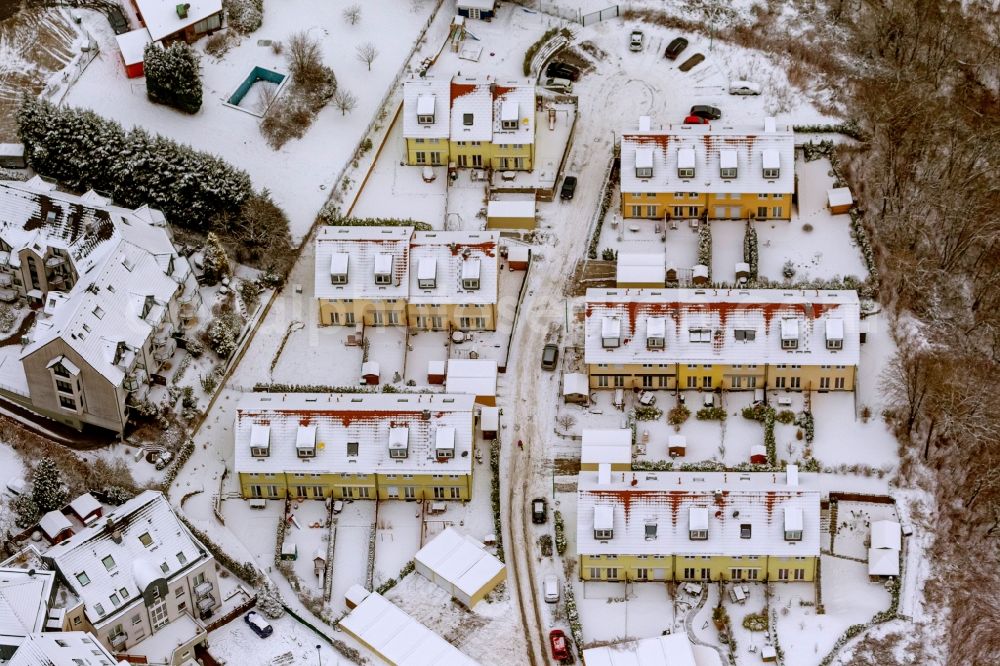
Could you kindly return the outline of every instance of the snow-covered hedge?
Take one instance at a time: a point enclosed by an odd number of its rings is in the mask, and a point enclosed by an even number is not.
[[[204,532],[198,529],[182,514],[177,514],[179,520],[184,523],[188,530],[194,537],[198,539],[221,565],[233,573],[242,580],[254,587],[261,585],[265,578],[252,562],[240,563],[233,558]]]
[[[727,415],[725,409],[719,406],[704,406],[696,412],[696,418],[699,420],[711,420],[724,421]]]
[[[867,141],[868,137],[855,120],[850,120],[843,123],[835,124],[819,124],[793,125],[794,132],[799,133],[839,133],[850,137],[860,141]]]
[[[655,406],[640,405],[635,408],[633,413],[636,421],[653,421],[657,420],[663,416],[663,411]]]
[[[749,264],[750,280],[754,281],[758,280],[759,249],[759,245],[756,231],[750,222],[747,222],[744,240],[744,247],[743,249],[744,261]]]
[[[812,443],[814,439],[814,434],[815,422],[812,413],[808,411],[803,411],[798,414],[794,420],[795,425],[803,429],[806,443]]]
[[[598,255],[597,250],[597,246],[599,241],[604,220],[613,202],[615,188],[620,179],[620,165],[619,160],[612,158],[607,177],[604,182],[601,192],[601,198],[593,231],[588,248],[588,259],[597,259]]]
[[[156,43],[147,44],[144,51],[144,68],[147,97],[152,102],[169,106],[189,114],[197,113],[201,109],[203,93],[199,67],[199,56],[186,42],[176,41],[165,48]]]
[[[711,276],[712,262],[712,240],[710,224],[706,221],[702,221],[699,227],[698,234],[698,263],[706,267],[709,272],[709,276]]]
[[[415,570],[415,560],[411,560],[403,566],[398,575],[397,578],[390,578],[380,584],[375,590],[378,594],[383,595],[398,584],[404,578]]]
[[[496,542],[497,556],[501,563],[505,561],[503,548],[501,515],[500,496],[500,457],[501,447],[499,439],[493,439],[490,445],[491,491],[491,502],[494,520],[494,531]]]
[[[572,32],[566,28],[551,28],[544,33],[538,40],[530,45],[525,53],[522,67],[524,76],[530,76],[532,72],[532,63],[536,54],[548,41],[559,35],[563,36],[568,40],[573,38]]]
[[[577,649],[578,654],[582,655],[584,647],[583,638],[582,625],[575,600],[575,595],[571,582],[564,587],[564,603],[567,620],[570,626],[571,634]]]
[[[286,393],[369,393],[374,392],[371,387],[358,385],[340,386],[324,385],[302,384],[270,383],[262,382],[254,385],[253,392]]]
[[[341,215],[339,208],[334,201],[330,200],[324,205],[319,214],[320,219],[326,224],[332,226],[408,226],[420,231],[429,231],[433,228],[428,223],[407,218],[367,218],[349,217]]]
[[[558,555],[562,556],[567,549],[567,542],[565,534],[565,527],[564,520],[560,511],[554,510],[554,517],[555,544]]]
[[[686,422],[690,416],[690,410],[686,405],[678,404],[668,412],[667,423],[673,426],[679,426]]]

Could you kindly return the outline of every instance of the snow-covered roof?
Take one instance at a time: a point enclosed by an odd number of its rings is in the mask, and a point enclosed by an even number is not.
[[[493,86],[493,129],[492,143],[497,144],[507,144],[522,145],[534,143],[535,130],[535,86],[529,81],[498,81]],[[508,123],[516,123],[512,130],[504,126]]]
[[[849,205],[853,204],[853,197],[849,187],[840,187],[827,190],[828,205],[832,207],[838,206]]]
[[[447,372],[445,381],[446,391],[450,393],[487,397],[496,395],[496,388],[498,368],[496,360],[488,359],[449,359],[447,366]]]
[[[610,472],[610,481],[600,484],[598,473],[584,471],[579,474],[577,540],[579,554],[625,554],[814,557],[820,554],[820,490],[786,484],[778,473]],[[796,508],[802,512],[802,540],[792,541],[785,540],[784,511]],[[595,540],[594,530],[607,523],[607,511],[612,513],[613,536],[609,539]],[[691,540],[689,531],[707,529],[707,540]],[[657,526],[655,538],[648,538],[646,526],[651,523]],[[749,538],[745,538],[744,525],[750,525]]]
[[[414,231],[412,227],[325,226],[320,229],[316,242],[315,275],[315,296],[321,299],[368,299],[377,300],[406,298],[409,287],[409,243]],[[387,263],[391,264],[391,279],[389,284],[377,284],[375,276],[379,268],[384,271]],[[330,275],[339,274],[343,269],[344,255],[349,256],[346,284],[334,284]]]
[[[494,406],[484,406],[481,411],[480,421],[481,429],[485,431],[496,431],[499,427],[499,408]]]
[[[643,284],[663,284],[666,278],[666,257],[664,253],[618,252],[616,266],[616,278],[618,285]]]
[[[73,525],[65,515],[60,510],[52,510],[43,515],[39,522],[39,526],[47,537],[52,539],[59,535],[63,531],[68,529],[72,530]]]
[[[425,138],[447,139],[449,135],[449,121],[450,117],[449,100],[450,82],[446,79],[418,78],[405,81],[403,87],[404,98],[403,115],[403,134],[405,138]],[[433,115],[433,122],[429,124],[418,122],[418,116]]]
[[[70,502],[70,506],[74,513],[82,519],[100,511],[104,508],[91,493],[84,493]]]
[[[504,563],[486,551],[481,543],[469,535],[465,535],[452,527],[448,527],[417,552],[414,557],[419,572],[421,566],[425,567],[433,573],[435,577],[444,580],[451,586],[469,596],[475,595],[500,572],[504,570]]]
[[[588,289],[586,298],[585,359],[587,363],[615,363],[792,364],[857,366],[860,354],[859,318],[860,308],[857,293],[849,290],[813,290],[615,289]],[[662,318],[667,320],[665,346],[650,349],[646,343],[648,325]],[[825,322],[831,319],[842,321],[843,339],[840,348],[827,348]],[[622,326],[620,347],[604,347],[603,340],[609,335],[608,320],[617,320]],[[782,348],[781,340],[787,334],[798,341],[794,348]],[[736,331],[753,331],[736,339]]]
[[[872,576],[899,576],[899,551],[895,549],[883,548],[868,548],[868,574]]]
[[[662,130],[641,131],[625,130],[621,140],[621,192],[772,193],[791,194],[794,189],[794,134],[790,126],[783,126],[770,133],[763,132],[761,126],[732,126],[716,122],[702,125],[674,125]],[[764,179],[765,155],[769,164],[775,161],[781,166],[779,177],[775,179]],[[737,167],[737,177],[723,180],[720,169]],[[679,178],[677,168],[695,168],[694,178]],[[653,168],[652,178],[638,177],[635,168]]]
[[[130,65],[140,63],[144,61],[144,51],[147,44],[152,42],[148,29],[144,27],[115,36],[125,65]]]
[[[880,549],[890,549],[901,550],[901,528],[898,522],[890,520],[879,520],[871,523],[871,538],[870,540],[871,548]]]
[[[696,660],[691,644],[685,634],[678,633],[618,643],[600,647],[585,649],[583,653],[583,659],[588,666],[701,666]]]
[[[492,11],[495,6],[496,0],[457,0],[456,4],[458,8],[465,9],[478,9],[482,11]]]
[[[34,632],[42,631],[46,620],[49,601],[55,581],[55,572],[35,568],[30,575],[27,568],[5,568],[0,568],[0,644],[8,644],[8,639],[24,637]]]
[[[490,231],[419,231],[414,233],[410,248],[411,263],[418,267],[415,276],[411,270],[409,289],[409,302],[415,304],[427,303],[496,304],[498,291],[498,270],[497,245],[500,234]],[[478,289],[466,288],[462,278],[479,278]],[[421,281],[433,280],[433,288],[421,288]]]
[[[183,3],[176,0],[133,0],[140,13],[153,41],[158,41],[183,29],[222,11],[222,0],[184,0]],[[188,5],[186,17],[181,19],[176,8],[182,4]]]
[[[470,474],[471,470],[471,452],[473,437],[473,396],[441,394],[375,394],[253,393],[245,395],[238,405],[234,437],[235,451],[235,472],[240,473],[272,473],[279,472],[320,474],[429,473]],[[250,440],[254,427],[266,424],[270,431],[270,449],[266,457],[252,455]],[[451,431],[456,452],[452,458],[438,459],[434,448],[440,430]],[[298,449],[302,442],[303,428],[309,428],[308,441],[315,441],[314,457],[300,457]],[[389,454],[390,435],[395,446],[401,448],[403,431],[407,437],[408,455],[404,458],[392,458]],[[357,443],[357,455],[349,455],[348,443]]]
[[[435,664],[454,666],[475,666],[479,663],[466,656],[449,642],[420,623],[376,592],[370,592],[338,623],[340,627],[371,648],[389,663],[398,666],[428,666]]]
[[[92,624],[97,625],[113,618],[120,611],[139,601],[143,590],[152,580],[161,578],[169,581],[199,565],[211,556],[179,520],[162,493],[147,490],[116,508],[99,521],[51,548],[47,553],[72,591],[76,593],[84,604],[86,615]]]
[[[607,503],[600,503],[593,506],[593,530],[609,530],[613,528],[614,522],[614,509],[612,505]]]
[[[582,434],[581,457],[581,463],[586,464],[602,463],[621,464],[629,464],[631,461],[632,429],[584,429]]]
[[[589,395],[589,385],[587,375],[582,373],[567,373],[564,375],[563,390],[563,395]]]
[[[536,214],[536,209],[534,200],[513,199],[504,199],[500,200],[490,200],[487,205],[487,218],[525,218],[534,219]]]
[[[802,531],[803,527],[803,513],[801,507],[789,507],[784,510],[784,528],[786,532]]]
[[[6,664],[10,666],[79,666],[83,664],[100,664],[101,666],[124,663],[119,661],[89,632],[77,631],[32,633],[22,641],[14,654]]]
[[[492,140],[493,129],[492,116],[492,83],[489,77],[456,77],[450,83],[450,103],[451,107],[450,130],[450,140],[455,141],[479,141],[488,142]]]

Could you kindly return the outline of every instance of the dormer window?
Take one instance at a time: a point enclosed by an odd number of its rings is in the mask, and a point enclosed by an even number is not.
[[[505,101],[501,103],[500,115],[501,121],[501,129],[506,130],[516,130],[519,123],[519,110],[517,101]]]
[[[603,317],[601,334],[602,340],[602,346],[605,348],[618,348],[621,344],[621,319],[618,317]]]
[[[388,285],[392,283],[393,261],[393,255],[386,253],[380,253],[375,256],[374,277],[375,285]]]
[[[454,427],[448,426],[442,426],[437,429],[435,436],[435,451],[437,459],[450,459],[455,457],[455,449],[456,431]]]
[[[677,152],[677,172],[678,178],[685,179],[690,179],[695,177],[695,153],[693,148],[680,148]]]
[[[269,457],[269,449],[270,425],[253,425],[251,429],[250,443],[251,453],[252,457]]]
[[[764,179],[769,180],[773,180],[780,177],[780,160],[778,150],[769,149],[762,151],[762,171]]]
[[[720,177],[725,180],[737,178],[738,170],[737,151],[727,149],[720,151]]]
[[[316,454],[316,426],[303,426],[299,425],[296,435],[296,450],[298,458],[313,458]]]
[[[389,457],[393,459],[404,459],[408,457],[408,427],[390,427],[389,432],[389,441],[388,443]]]
[[[463,289],[470,290],[477,290],[480,288],[481,268],[481,263],[478,257],[464,260],[462,267],[461,276]]]
[[[707,507],[691,507],[689,510],[689,540],[708,540],[708,511]]]
[[[752,536],[752,528],[751,524],[747,523],[742,523],[740,526],[740,539],[750,539]]]
[[[832,350],[838,350],[843,348],[843,340],[844,336],[843,323],[843,319],[828,319],[826,322],[826,348]]]
[[[645,540],[655,540],[657,537],[657,524],[654,522],[647,522],[645,525]]]
[[[803,513],[801,508],[794,507],[784,509],[784,538],[788,541],[801,541],[803,533]]]
[[[594,539],[602,541],[613,539],[613,507],[609,505],[601,505],[594,508]]]
[[[348,284],[349,253],[340,252],[334,252],[331,258],[330,272],[331,284],[338,285]]]
[[[435,99],[433,95],[420,95],[417,99],[417,122],[421,125],[430,125],[434,123]]]
[[[635,172],[637,178],[651,178],[653,174],[653,150],[649,148],[641,148],[636,150],[635,157]]]
[[[665,346],[665,335],[666,323],[664,318],[660,317],[655,317],[647,319],[647,334],[646,341],[648,349],[663,349]]]
[[[436,288],[436,260],[431,257],[420,258],[418,265],[418,288],[423,289],[432,289]]]
[[[782,349],[793,350],[798,348],[799,336],[799,322],[795,319],[782,319],[781,324],[781,345]]]

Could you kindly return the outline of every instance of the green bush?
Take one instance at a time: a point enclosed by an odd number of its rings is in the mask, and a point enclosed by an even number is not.
[[[787,410],[780,410],[775,416],[775,420],[779,423],[786,425],[792,424],[795,419],[795,415],[793,411]]]
[[[767,631],[769,623],[766,610],[763,610],[759,613],[751,613],[745,616],[742,622],[742,626],[748,630],[760,632]]]
[[[669,410],[667,420],[668,424],[675,426],[679,426],[686,422],[690,416],[691,413],[689,408],[686,405],[680,404]]]
[[[634,413],[636,420],[643,421],[651,421],[658,420],[663,414],[662,410],[654,406],[639,405],[635,408]]]
[[[725,410],[719,406],[705,406],[696,412],[696,418],[699,420],[713,420],[724,421],[727,415]]]
[[[144,68],[147,96],[152,102],[167,105],[189,114],[195,114],[202,107],[202,86],[199,70],[199,55],[184,41],[177,41],[164,49],[156,43],[147,44],[144,53]]]

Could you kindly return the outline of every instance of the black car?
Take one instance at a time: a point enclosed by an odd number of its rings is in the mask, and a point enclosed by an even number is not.
[[[710,120],[717,120],[721,118],[722,114],[721,110],[717,107],[706,105],[696,105],[691,107],[690,115]]]
[[[120,6],[115,5],[109,8],[107,12],[108,20],[116,35],[119,35],[129,31],[129,24]]]
[[[577,183],[577,177],[573,176],[567,176],[564,180],[560,192],[560,198],[563,200],[571,200],[574,196]]]
[[[248,626],[261,638],[266,638],[273,634],[273,627],[261,614],[255,611],[249,611],[244,618]]]
[[[552,343],[544,345],[541,363],[542,370],[555,370],[559,351],[557,345]]]
[[[557,61],[553,61],[548,64],[545,70],[545,76],[553,78],[564,78],[574,82],[578,80],[580,75],[580,70],[576,67],[567,63]]]
[[[679,36],[670,42],[665,51],[665,57],[671,60],[675,60],[683,50],[687,47],[689,43],[687,39]]]
[[[532,522],[535,524],[544,524],[547,520],[547,501],[543,498],[534,498],[532,501]]]

